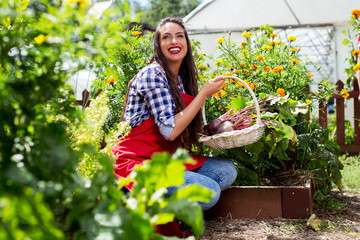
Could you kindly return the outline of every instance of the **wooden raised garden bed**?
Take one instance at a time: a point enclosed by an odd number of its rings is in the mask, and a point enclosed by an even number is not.
[[[217,204],[209,210],[210,214],[216,217],[220,217],[236,219],[244,218],[253,219],[270,219],[275,218],[298,219],[306,219],[313,213],[313,195],[314,191],[309,180],[305,186],[233,186],[223,191]]]

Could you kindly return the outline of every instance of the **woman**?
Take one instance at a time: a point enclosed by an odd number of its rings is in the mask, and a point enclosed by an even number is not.
[[[154,40],[154,51],[151,64],[140,71],[133,80],[129,82],[126,104],[124,108],[124,120],[128,120],[131,128],[131,133],[113,146],[112,151],[116,156],[115,175],[119,178],[127,176],[135,166],[150,158],[154,152],[166,151],[173,153],[179,146],[191,151],[193,145],[197,144],[197,134],[202,126],[199,110],[208,97],[219,91],[224,80],[222,76],[217,77],[206,82],[198,93],[198,75],[192,54],[190,41],[182,20],[174,17],[170,17],[161,20],[156,30]],[[234,181],[237,175],[236,169],[231,161],[221,158],[199,156],[194,158],[197,164],[185,164],[186,169],[184,185],[197,183],[214,191],[215,195],[209,203],[199,203],[205,211],[215,205],[219,198],[221,190],[228,188]],[[167,195],[171,195],[177,188],[173,186],[168,188]],[[169,236],[178,234],[173,232],[167,233],[161,232]]]

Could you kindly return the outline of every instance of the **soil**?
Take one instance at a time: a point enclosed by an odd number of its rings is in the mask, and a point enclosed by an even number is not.
[[[338,200],[339,208],[325,209],[315,205],[313,211],[317,218],[321,220],[320,230],[316,231],[307,225],[307,219],[283,219],[283,218],[267,220],[243,219],[231,219],[231,217],[223,218],[205,215],[205,222],[206,230],[199,240],[220,240],[224,239],[235,240],[261,240],[265,239],[270,240],[288,240],[293,239],[320,240],[324,239],[331,240],[349,240],[360,239],[360,194],[353,193],[346,191],[333,191],[332,195],[334,199]],[[300,179],[297,183],[289,182],[289,185],[303,184],[309,180],[308,176],[300,176],[300,178],[293,177],[298,173],[288,173],[284,175],[282,180],[280,175],[276,178],[283,186],[287,179]],[[274,179],[268,179],[261,184],[268,185],[274,184]]]

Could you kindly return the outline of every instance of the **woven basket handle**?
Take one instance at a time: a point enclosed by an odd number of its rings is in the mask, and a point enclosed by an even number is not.
[[[225,76],[222,78],[226,79],[231,78],[236,80],[242,83],[249,91],[254,101],[256,109],[257,114],[257,118],[256,123],[260,125],[262,124],[260,117],[260,111],[258,102],[254,93],[248,84],[244,81],[239,78],[232,76]],[[207,125],[206,117],[205,112],[205,104],[204,102],[202,109],[202,115],[204,123],[204,125]]]

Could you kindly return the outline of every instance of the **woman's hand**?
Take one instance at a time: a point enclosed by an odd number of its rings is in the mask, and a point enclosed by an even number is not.
[[[208,80],[202,87],[200,91],[203,94],[207,97],[209,97],[216,93],[217,92],[221,90],[221,86],[224,82],[226,80],[222,77],[224,76],[219,76],[213,79]]]

